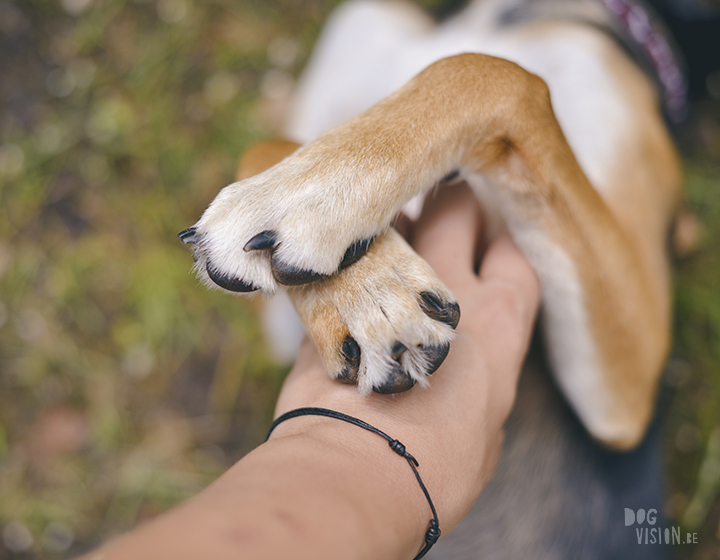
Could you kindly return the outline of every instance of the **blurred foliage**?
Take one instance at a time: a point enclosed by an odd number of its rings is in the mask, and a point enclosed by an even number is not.
[[[698,532],[698,544],[674,550],[674,558],[720,558],[720,139],[720,99],[708,99],[696,105],[694,117],[679,138],[685,157],[685,230],[697,237],[697,247],[675,261],[675,308],[674,347],[665,378],[669,397],[662,411],[666,416],[665,427],[669,485],[667,512],[671,520],[682,525],[687,532]]]
[[[191,275],[192,257],[175,235],[196,220],[218,189],[233,180],[237,156],[248,143],[271,133],[265,118],[286,95],[330,5],[322,1],[288,3],[170,0],[146,1],[32,0],[0,3],[0,61],[2,65],[0,135],[0,528],[0,558],[5,548],[43,557],[68,556],[194,494],[264,437],[283,371],[268,362],[248,301],[207,291]]]
[[[191,273],[191,254],[176,238],[176,233],[194,222],[220,187],[232,181],[237,156],[249,143],[272,133],[323,20],[339,0],[0,0],[0,435],[0,558],[68,558],[194,494],[262,439],[284,371],[268,361],[250,303],[201,288]],[[720,468],[717,457],[720,344],[720,205],[719,189],[720,121],[713,105],[689,148],[687,205],[699,217],[702,233],[700,249],[679,262],[676,292],[676,347],[668,370],[667,435],[670,475],[669,514],[699,534],[700,545],[676,557],[712,558],[717,546]],[[443,1],[425,0],[426,7],[442,6]]]

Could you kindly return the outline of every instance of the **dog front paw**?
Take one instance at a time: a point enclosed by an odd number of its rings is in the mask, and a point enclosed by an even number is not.
[[[192,244],[198,275],[209,284],[234,292],[275,291],[279,285],[296,286],[326,278],[356,262],[369,248],[378,232],[382,231],[395,213],[394,204],[386,204],[373,186],[366,184],[376,179],[348,168],[347,160],[328,162],[326,157],[312,152],[294,155],[264,172],[224,188],[210,205],[197,224],[178,235],[184,242]]]
[[[357,384],[362,392],[396,393],[410,389],[417,383],[421,383],[441,365],[449,351],[454,329],[459,322],[460,310],[455,298],[425,262],[407,244],[395,230],[389,230],[377,238],[365,255],[352,266],[331,277],[305,286],[289,289],[289,294],[330,375],[344,382]]]

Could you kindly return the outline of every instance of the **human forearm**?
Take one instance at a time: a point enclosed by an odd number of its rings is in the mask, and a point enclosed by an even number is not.
[[[420,463],[419,471],[436,506],[442,532],[447,535],[471,506],[492,471],[500,451],[503,423],[512,405],[518,374],[529,341],[540,291],[534,274],[507,236],[498,238],[482,253],[477,245],[481,214],[471,193],[445,186],[421,218],[412,237],[416,247],[457,295],[464,313],[451,352],[426,389],[418,388],[398,395],[361,395],[355,387],[334,382],[327,376],[315,350],[306,342],[278,398],[277,415],[302,407],[323,407],[360,418],[403,442]],[[420,549],[431,517],[429,507],[405,459],[392,452],[382,438],[355,426],[330,418],[302,417],[280,424],[269,442],[253,451],[197,497],[90,556],[91,560],[202,560],[291,558],[308,559],[411,559]],[[483,257],[479,275],[474,272],[480,253]]]
[[[382,439],[359,428],[328,419],[297,418],[283,427],[283,433],[250,453],[207,489],[187,503],[140,528],[126,537],[110,543],[101,551],[103,560],[126,558],[143,559],[258,559],[295,558],[330,559],[411,558],[419,549],[430,517],[428,506],[405,460],[393,453]]]

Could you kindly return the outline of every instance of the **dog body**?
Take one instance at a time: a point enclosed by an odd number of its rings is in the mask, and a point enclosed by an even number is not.
[[[549,369],[538,356],[531,358],[518,397],[519,411],[510,419],[507,448],[499,472],[471,516],[487,530],[457,528],[471,548],[444,546],[449,557],[470,558],[469,549],[486,558],[591,558],[590,549],[621,558],[601,524],[589,540],[578,539],[574,557],[557,545],[563,522],[583,520],[576,498],[562,499],[558,481],[583,488],[588,524],[608,517],[611,508],[633,496],[652,502],[658,477],[644,477],[633,490],[613,484],[620,471],[611,452],[599,450],[576,422],[575,413],[593,439],[624,451],[638,446],[651,420],[657,384],[669,344],[669,280],[665,241],[680,186],[679,162],[662,118],[662,99],[652,81],[606,29],[614,25],[608,12],[599,2],[473,0],[460,14],[438,25],[412,4],[359,0],[342,5],[328,23],[300,85],[286,134],[305,145],[268,145],[245,160],[281,162],[265,171],[266,163],[245,166],[244,180],[224,188],[196,225],[180,235],[192,244],[200,277],[231,292],[274,291],[283,284],[331,375],[368,391],[394,392],[422,382],[445,358],[459,314],[453,295],[389,225],[396,213],[435,186],[465,180],[489,212],[494,233],[506,228],[538,273],[542,292],[542,324]],[[645,444],[627,464],[652,468],[654,459]],[[547,381],[548,368],[574,412],[570,412]],[[607,466],[606,484],[584,485],[580,479],[598,480]],[[530,507],[519,507],[525,496],[535,496]],[[508,535],[515,522],[524,538]],[[527,491],[519,481],[534,481]],[[575,462],[570,471],[563,457]]]
[[[525,84],[523,93],[512,92],[509,87],[480,87],[501,76],[511,83],[509,66],[472,74],[478,63],[457,59],[428,81],[437,94],[412,119],[435,119],[443,130],[435,134],[463,134],[458,129],[473,123],[484,137],[461,173],[494,216],[500,215],[542,279],[544,306],[544,325],[554,372],[565,393],[592,433],[607,443],[625,448],[636,445],[650,418],[655,383],[667,350],[669,313],[666,231],[677,197],[680,182],[678,162],[663,122],[657,91],[648,78],[609,35],[586,21],[548,16],[516,24],[504,23],[524,5],[487,0],[472,3],[457,17],[437,26],[412,5],[361,1],[344,5],[330,22],[303,80],[287,134],[305,143],[372,106],[436,61],[463,52],[479,52],[510,60],[543,79],[551,91],[552,109],[563,132],[558,131],[548,106],[530,108],[545,92],[542,84]],[[535,124],[535,130],[511,131],[507,122],[492,130],[494,114],[472,121],[464,112],[457,123],[439,108],[468,103],[461,112],[505,111],[514,93],[535,99],[514,99],[513,113],[500,118]],[[583,5],[594,25],[601,21],[602,6],[592,0]],[[548,178],[538,167],[550,161],[549,175],[562,170],[569,176]],[[567,182],[568,193],[555,194],[553,182]],[[477,97],[465,101],[460,90],[474,89]],[[443,163],[451,158],[452,147],[444,145]],[[579,15],[582,3],[567,2]],[[440,176],[425,179],[425,188]],[[444,86],[448,91],[444,100],[439,92]],[[424,182],[416,172],[412,180]],[[563,134],[573,153],[566,150]],[[515,192],[508,197],[508,183]],[[413,135],[421,126],[414,122]],[[534,149],[538,159],[530,162]],[[526,140],[537,144],[520,146]]]

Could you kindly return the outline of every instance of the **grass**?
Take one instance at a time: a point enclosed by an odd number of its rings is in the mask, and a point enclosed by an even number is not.
[[[702,119],[695,123],[696,131],[708,127],[713,131],[702,145],[691,143],[687,146],[685,204],[699,219],[701,225],[699,246],[693,254],[676,262],[674,347],[666,378],[670,396],[666,405],[667,419],[665,429],[669,479],[668,513],[689,532],[698,532],[698,545],[678,551],[677,558],[719,558],[720,532],[720,415],[720,269],[720,168],[718,164],[720,151],[720,129],[717,117],[717,106],[701,108]]]
[[[177,239],[176,233],[194,222],[219,188],[232,180],[237,156],[250,143],[271,134],[285,94],[308,55],[323,20],[338,1],[186,0],[19,0],[0,3],[0,305],[0,558],[69,558],[194,494],[262,439],[284,371],[268,361],[249,303],[200,288],[189,270],[193,260]],[[704,233],[699,251],[679,262],[676,286],[676,343],[668,373],[667,428],[670,515],[699,534],[699,546],[676,552],[677,558],[713,558],[720,519],[718,405],[720,394],[720,202],[717,157],[720,153],[720,126],[710,117],[702,122],[704,140],[689,147],[687,204],[700,218]]]

